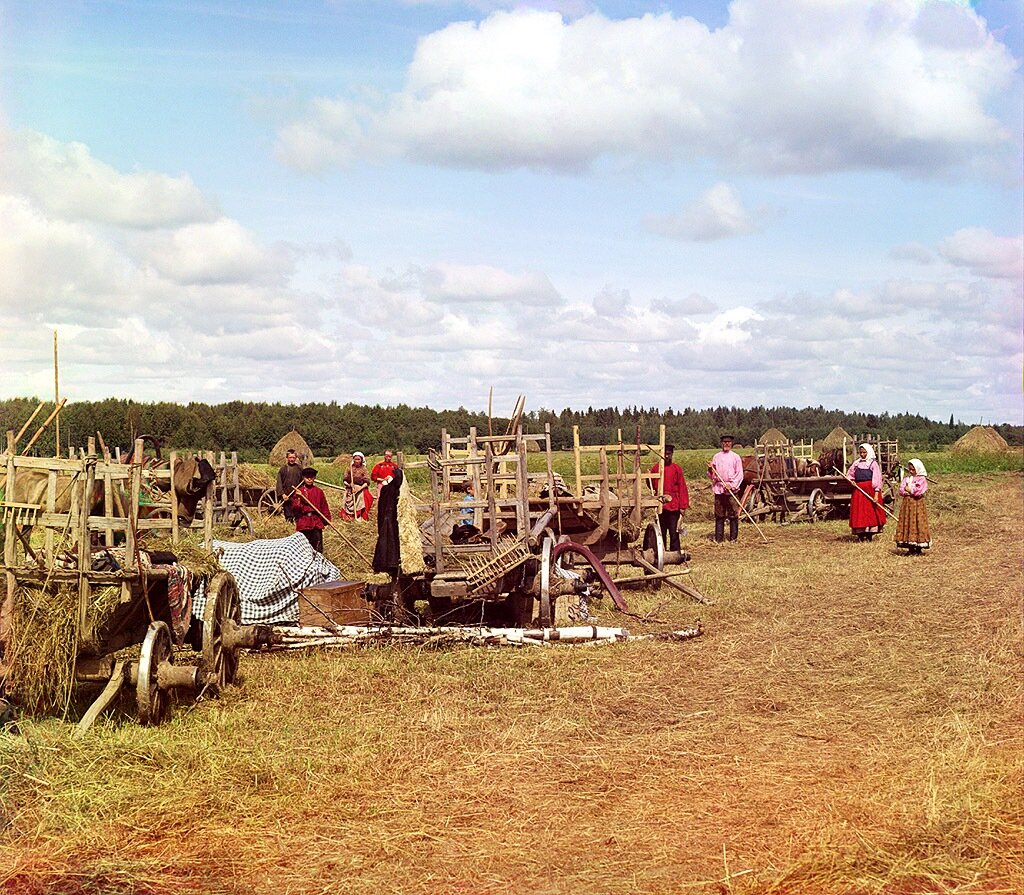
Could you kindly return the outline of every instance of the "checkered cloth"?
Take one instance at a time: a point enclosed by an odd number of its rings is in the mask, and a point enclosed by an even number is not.
[[[235,577],[239,587],[242,624],[262,624],[297,623],[299,616],[299,591],[304,588],[341,577],[339,570],[312,547],[304,535],[298,532],[285,538],[242,543],[213,541],[214,549],[223,551],[220,561],[221,566]],[[206,600],[205,589],[201,589],[194,599],[193,612],[197,617],[202,618]]]

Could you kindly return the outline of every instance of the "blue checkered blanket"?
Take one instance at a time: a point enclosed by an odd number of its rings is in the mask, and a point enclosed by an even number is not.
[[[285,538],[241,543],[222,541],[213,541],[214,551],[221,550],[220,565],[233,575],[239,585],[242,624],[266,624],[297,623],[299,616],[299,592],[304,588],[342,577],[339,570],[312,547],[304,535],[296,533]],[[205,590],[201,588],[193,603],[193,613],[201,619],[205,605]]]

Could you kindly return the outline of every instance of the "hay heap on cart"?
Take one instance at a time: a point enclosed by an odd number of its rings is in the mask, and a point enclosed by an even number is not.
[[[3,588],[0,609],[0,696],[11,697],[29,711],[71,712],[77,687],[101,690],[79,723],[84,732],[125,688],[134,692],[142,724],[160,724],[170,709],[172,692],[215,693],[234,680],[239,649],[260,644],[270,637],[269,629],[241,625],[238,587],[232,576],[219,568],[211,552],[215,481],[208,481],[203,520],[204,548],[181,545],[180,556],[173,552],[183,536],[174,481],[178,458],[173,452],[167,467],[147,465],[140,440],[135,443],[134,462],[122,463],[97,453],[93,438],[77,458],[31,458],[17,453],[14,432],[7,433],[7,450],[0,457],[4,470],[0,520],[3,542]],[[168,537],[171,551],[150,549],[146,537]]]

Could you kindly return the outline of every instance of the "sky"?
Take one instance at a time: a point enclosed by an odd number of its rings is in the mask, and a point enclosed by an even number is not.
[[[1024,7],[1016,0],[697,0],[693,2],[440,0],[0,0],[0,397],[54,395],[53,334],[58,333],[61,395],[76,400],[349,402],[485,410],[492,387],[495,414],[509,413],[521,393],[529,408],[818,406],[865,412],[909,412],[972,423],[1024,423],[1024,236],[1022,174]]]

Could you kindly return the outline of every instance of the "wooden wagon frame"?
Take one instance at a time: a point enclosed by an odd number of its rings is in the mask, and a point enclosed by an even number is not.
[[[427,571],[420,581],[421,592],[437,615],[443,616],[461,603],[504,601],[515,625],[528,624],[534,617],[534,601],[539,601],[538,619],[542,627],[570,620],[568,595],[580,591],[579,576],[561,577],[560,556],[576,556],[591,565],[619,608],[625,608],[617,585],[688,574],[688,567],[666,572],[667,566],[684,566],[690,556],[680,551],[666,551],[656,516],[662,506],[663,476],[646,470],[665,453],[665,428],[660,427],[657,445],[642,443],[639,438],[610,445],[583,445],[574,426],[574,486],[573,490],[553,469],[550,427],[540,434],[526,434],[518,430],[502,435],[482,435],[473,427],[466,436],[455,437],[443,429],[440,449],[428,458],[432,501],[423,507],[430,515],[420,528]],[[471,512],[474,536],[462,544],[452,540],[459,523]],[[639,566],[642,574],[613,580],[604,564]],[[587,457],[597,455],[598,473],[587,472]],[[529,470],[529,453],[539,454],[536,471]],[[685,588],[694,598],[702,599],[695,588]],[[472,483],[474,497],[468,498],[466,485]]]
[[[768,517],[780,523],[803,521],[813,522],[848,515],[854,486],[844,474],[855,454],[856,445],[867,442],[873,445],[883,476],[883,504],[890,504],[895,498],[902,473],[899,462],[899,441],[869,435],[859,437],[848,444],[844,438],[842,466],[818,475],[802,476],[796,474],[797,460],[815,460],[812,443],[785,441],[756,444],[757,473],[755,479],[744,490],[741,501],[746,512],[744,517],[759,521]]]
[[[12,629],[16,591],[24,584],[51,598],[61,586],[76,590],[74,679],[77,684],[102,685],[102,691],[82,718],[78,729],[84,732],[124,688],[134,688],[140,722],[158,725],[169,711],[172,691],[216,692],[234,680],[240,648],[260,645],[269,635],[269,629],[242,625],[237,583],[228,572],[218,572],[205,581],[206,603],[203,619],[193,619],[184,637],[172,637],[167,585],[171,567],[149,561],[141,540],[152,531],[168,535],[175,545],[181,536],[176,495],[171,485],[179,457],[173,452],[166,468],[145,465],[141,438],[135,442],[134,461],[126,463],[96,452],[95,439],[89,439],[87,450],[67,459],[30,457],[16,454],[14,433],[9,431],[3,462],[6,469],[5,494],[14,495],[19,472],[42,472],[46,478],[46,495],[42,505],[16,502],[8,496],[2,501],[4,598],[0,608],[0,647],[5,655]],[[116,605],[99,626],[90,617],[89,607],[94,590],[113,586],[121,591]],[[214,482],[208,484],[202,527],[206,549],[211,548],[215,513]],[[186,664],[176,664],[175,649],[188,645],[199,653]],[[148,516],[141,498],[148,484],[150,494],[164,493],[163,503],[150,499]],[[57,500],[59,478],[68,496],[67,510],[60,509]],[[94,504],[97,483],[102,485],[103,507],[97,514]],[[34,527],[43,531],[33,548],[28,532]],[[120,654],[136,644],[141,647],[137,658]],[[7,666],[0,658],[0,678],[6,684]],[[97,556],[107,568],[97,570]],[[130,495],[125,507],[122,494]]]

